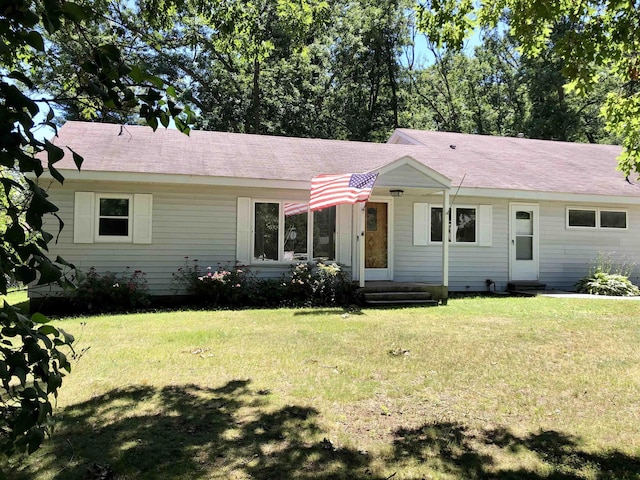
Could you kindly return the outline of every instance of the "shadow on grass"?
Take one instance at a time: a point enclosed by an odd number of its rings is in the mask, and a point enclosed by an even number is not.
[[[160,389],[144,386],[116,389],[89,401],[66,408],[59,419],[55,434],[14,479],[41,478],[48,472],[58,479],[112,479],[235,478],[273,479],[278,478],[377,479],[366,470],[370,460],[367,455],[349,449],[335,448],[329,440],[324,439],[316,421],[318,412],[312,408],[297,406],[275,408],[268,402],[269,392],[251,389],[248,381],[232,381],[221,387],[213,389],[191,385],[167,387]]]
[[[615,451],[592,453],[582,449],[578,438],[555,431],[543,431],[522,436],[515,435],[507,429],[483,430],[473,430],[456,423],[439,423],[425,425],[416,429],[400,429],[395,432],[393,460],[401,463],[407,460],[431,465],[433,469],[454,478],[467,479],[524,480],[552,479],[557,480],[611,479],[622,480],[640,479],[640,458]]]
[[[336,315],[364,315],[364,313],[359,306],[350,306],[348,307],[322,308],[315,308],[311,307],[307,310],[298,310],[293,313],[294,316],[299,316]]]
[[[352,448],[336,448],[324,435],[315,408],[292,405],[276,409],[269,400],[270,392],[252,389],[249,381],[235,380],[215,389],[191,385],[160,388],[137,386],[115,390],[64,410],[55,434],[11,479],[43,478],[96,480],[240,478],[265,479],[331,479],[378,480],[399,477],[418,480],[424,478],[559,480],[595,479],[640,479],[640,459],[616,451],[592,453],[581,448],[579,439],[554,431],[533,433],[520,437],[506,429],[474,430],[457,423],[435,423],[416,428],[399,428],[395,430],[391,447],[379,458]]]

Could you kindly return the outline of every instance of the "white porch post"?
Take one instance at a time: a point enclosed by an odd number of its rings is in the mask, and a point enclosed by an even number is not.
[[[358,237],[358,257],[359,279],[359,285],[361,288],[365,286],[365,237],[364,233],[365,231],[365,214],[364,216],[365,203],[358,203],[356,209],[357,220],[355,229]]]
[[[443,210],[442,233],[442,281],[444,287],[448,287],[449,279],[449,218],[450,220],[449,203],[450,199],[449,194],[449,189],[444,189]]]

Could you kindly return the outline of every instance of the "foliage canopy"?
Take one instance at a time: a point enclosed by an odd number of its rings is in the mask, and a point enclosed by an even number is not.
[[[146,72],[141,66],[128,63],[120,47],[93,34],[102,17],[99,2],[94,6],[66,1],[17,0],[3,5],[0,11],[0,206],[2,212],[0,256],[0,294],[6,294],[8,286],[15,282],[44,284],[57,281],[63,285],[68,284],[62,270],[74,268],[62,259],[49,260],[47,244],[55,237],[43,229],[44,215],[56,215],[58,208],[48,200],[46,191],[38,181],[46,169],[56,182],[63,183],[64,178],[54,165],[70,153],[79,170],[84,159],[69,147],[63,149],[40,137],[37,132],[42,127],[56,128],[52,104],[60,100],[37,92],[38,67],[47,63],[55,51],[55,34],[63,30],[72,32],[80,55],[74,65],[75,89],[64,93],[79,99],[98,99],[107,109],[120,110],[136,107],[141,117],[155,129],[159,124],[166,126],[172,120],[180,130],[188,132],[193,116],[190,108],[180,108],[175,99],[177,93],[159,78]],[[49,324],[43,315],[36,313],[29,317],[5,301],[0,313],[0,381],[2,385],[0,396],[0,454],[10,454],[16,451],[34,452],[51,429],[52,397],[56,397],[64,375],[72,369],[67,352],[71,348],[73,337]]]
[[[602,110],[608,131],[621,139],[624,151],[619,160],[619,168],[627,175],[632,171],[640,172],[640,36],[636,35],[640,28],[640,5],[639,1],[593,0],[577,2],[570,0],[549,1],[541,0],[498,0],[490,2],[473,2],[469,0],[429,0],[420,4],[419,26],[438,44],[459,49],[473,28],[489,28],[506,27],[518,44],[522,53],[537,58],[550,49],[562,65],[562,71],[568,80],[566,90],[587,94],[593,92],[604,75],[615,77],[618,87],[608,93]]]

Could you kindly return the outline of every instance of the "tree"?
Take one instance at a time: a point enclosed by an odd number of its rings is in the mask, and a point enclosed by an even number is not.
[[[120,47],[94,35],[96,26],[102,23],[101,4],[97,1],[94,8],[64,0],[18,0],[4,4],[0,12],[0,63],[0,207],[2,214],[0,257],[0,294],[6,294],[8,284],[15,280],[25,283],[69,283],[62,274],[73,267],[59,258],[52,262],[47,256],[47,245],[55,237],[43,229],[44,215],[54,215],[58,208],[47,199],[47,194],[38,181],[44,171],[44,164],[55,181],[62,183],[64,178],[54,165],[68,153],[80,169],[83,158],[68,146],[66,150],[38,137],[37,130],[42,127],[56,128],[52,106],[62,99],[35,92],[34,71],[56,57],[48,54],[64,50],[53,40],[44,41],[45,33],[55,40],[55,33],[67,28],[75,33],[74,88],[66,93],[79,99],[97,100],[99,105],[113,111],[126,111],[134,108],[154,129],[173,120],[178,128],[187,133],[194,116],[189,108],[178,106],[175,100],[177,92],[158,77],[148,74],[141,66],[127,62]],[[0,454],[10,454],[16,451],[34,452],[50,430],[51,398],[57,396],[64,375],[70,371],[71,365],[65,349],[71,347],[73,337],[49,324],[47,318],[37,313],[29,317],[5,301],[0,312]]]
[[[640,173],[640,39],[637,33],[640,29],[640,4],[636,1],[592,0],[581,2],[562,0],[551,2],[540,0],[497,0],[480,4],[469,0],[427,0],[419,4],[419,25],[438,44],[460,49],[466,35],[474,28],[494,28],[500,24],[506,27],[525,55],[536,57],[546,50],[551,50],[554,57],[562,61],[562,73],[568,81],[565,88],[581,95],[591,95],[602,76],[613,77],[618,88],[608,94],[602,111],[608,131],[621,139],[624,148],[619,160],[619,167],[626,175],[633,171]],[[566,30],[558,32],[559,25],[570,25]]]

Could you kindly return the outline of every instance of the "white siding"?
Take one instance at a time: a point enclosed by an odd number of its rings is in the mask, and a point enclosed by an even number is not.
[[[93,266],[100,271],[122,272],[126,268],[145,271],[151,293],[164,295],[173,293],[171,283],[172,273],[184,264],[185,258],[198,259],[201,266],[233,265],[236,260],[237,198],[244,197],[306,201],[305,192],[246,188],[94,183],[68,181],[63,188],[50,188],[51,201],[60,208],[60,215],[65,224],[57,244],[50,244],[51,256],[58,255],[86,270]],[[555,289],[572,289],[576,281],[587,273],[600,252],[607,254],[619,262],[640,263],[640,206],[610,206],[627,210],[629,228],[625,230],[572,230],[565,227],[566,204],[561,202],[539,202],[540,281]],[[74,195],[75,191],[151,194],[153,198],[153,232],[151,244],[74,243]],[[451,244],[449,282],[451,291],[486,291],[486,279],[494,280],[497,290],[504,290],[509,279],[509,199],[459,197],[454,200],[456,205],[492,205],[491,246]],[[394,200],[394,280],[440,283],[442,278],[442,248],[439,244],[415,245],[413,235],[414,203],[442,204],[442,195],[405,195]],[[264,277],[278,277],[289,270],[289,265],[265,265],[252,265],[252,272]],[[46,224],[51,233],[57,234],[57,221],[53,219]],[[633,283],[640,283],[640,269],[636,269],[632,276]]]
[[[539,279],[550,288],[572,290],[577,280],[586,275],[600,253],[604,253],[619,263],[640,264],[640,207],[627,205],[607,206],[612,209],[619,208],[627,211],[629,229],[617,231],[594,229],[575,230],[567,229],[565,223],[566,202],[539,202],[539,246],[540,250]],[[454,203],[468,205],[493,205],[492,211],[491,246],[451,244],[449,252],[449,287],[451,291],[486,291],[486,279],[494,280],[498,291],[505,289],[509,279],[509,201],[504,199],[491,200],[486,198],[458,197]],[[394,281],[420,281],[437,283],[441,282],[442,249],[440,244],[417,246],[413,243],[413,203],[441,204],[441,196],[405,196],[395,200],[395,248]],[[640,268],[636,268],[631,277],[633,283],[640,284]],[[601,205],[588,204],[584,207],[596,207]]]
[[[496,282],[498,288],[505,288],[508,280],[508,202],[501,200],[492,204],[491,246],[451,244],[449,250],[449,288],[453,291],[486,291],[486,278]],[[432,244],[424,246],[416,246],[413,242],[413,221],[414,203],[442,204],[442,196],[405,196],[395,200],[395,252],[394,281],[419,281],[433,283],[440,283],[442,279],[442,244]],[[486,205],[490,203],[487,199],[465,197],[456,199],[456,204],[475,205]]]
[[[128,267],[132,270],[142,270],[146,275],[150,292],[157,295],[166,295],[174,293],[171,283],[173,273],[187,261],[197,260],[202,267],[234,265],[236,261],[236,231],[237,197],[242,196],[304,200],[298,192],[289,192],[234,188],[187,186],[182,187],[75,182],[68,181],[63,188],[52,188],[49,192],[51,201],[60,208],[59,214],[65,224],[57,243],[50,245],[51,257],[58,255],[85,271],[93,266],[100,272],[120,273]],[[122,243],[118,244],[104,243],[83,244],[73,243],[74,221],[74,191],[133,193],[153,194],[153,235],[151,244]],[[252,271],[261,276],[276,277],[289,270],[287,265],[252,266]],[[48,221],[45,228],[55,235],[57,231],[57,221]]]
[[[438,182],[419,171],[411,165],[402,165],[384,174],[381,174],[375,183],[376,187],[391,186],[401,186],[404,188],[414,187],[431,188],[436,188],[440,189],[442,187]]]
[[[559,202],[540,202],[540,281],[555,289],[573,290],[576,281],[587,274],[600,254],[605,254],[617,263],[636,264],[640,261],[640,207],[621,205],[617,206],[607,205],[606,208],[619,208],[627,210],[628,229],[616,231],[601,229],[566,229],[566,210],[567,204]],[[637,285],[640,281],[640,271],[637,267],[630,278]],[[590,203],[584,207],[600,207],[601,205]]]

